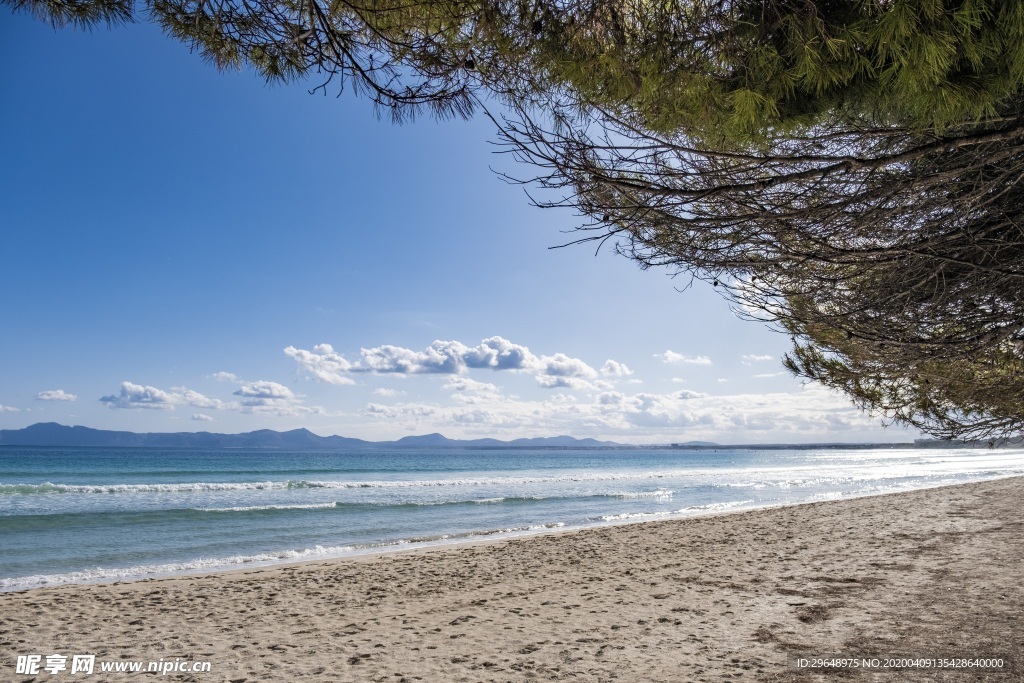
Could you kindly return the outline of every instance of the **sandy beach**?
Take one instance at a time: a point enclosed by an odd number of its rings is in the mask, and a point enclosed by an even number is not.
[[[245,683],[259,681],[805,681],[828,680],[941,681],[1024,681],[1024,478],[1015,478],[865,498],[824,502],[698,518],[616,526],[508,540],[333,561],[106,585],[68,586],[0,594],[0,679],[16,681],[78,680],[95,681],[154,680]],[[864,670],[824,673],[793,669],[792,658],[833,655],[888,657],[1007,657],[1018,663],[1012,673],[944,669]],[[177,662],[169,673],[102,673],[102,662]],[[70,673],[73,654],[95,655],[94,673]],[[16,674],[18,656],[41,655],[36,674]],[[55,674],[43,669],[50,654],[67,655],[66,669]],[[209,671],[187,672],[180,669],[208,661]]]

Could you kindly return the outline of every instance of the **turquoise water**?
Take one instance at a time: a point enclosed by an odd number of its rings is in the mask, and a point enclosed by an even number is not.
[[[715,512],[889,492],[1024,474],[1024,450],[734,450],[698,451],[655,449],[587,450],[404,450],[343,453],[134,449],[74,449],[1,447],[0,462],[0,591],[71,582],[114,580],[322,558],[617,523],[699,515]]]

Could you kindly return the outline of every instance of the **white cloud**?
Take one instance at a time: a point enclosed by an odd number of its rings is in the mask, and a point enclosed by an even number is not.
[[[78,396],[64,391],[63,389],[41,391],[35,396],[36,400],[47,401],[77,401]]]
[[[370,371],[378,373],[413,374],[456,374],[466,370],[466,358],[471,350],[460,342],[436,340],[424,351],[417,351],[393,345],[384,345],[372,348],[363,348],[360,352],[363,366],[356,371]]]
[[[183,387],[180,387],[175,389],[181,392],[181,396],[184,403],[190,406],[211,409],[226,409],[234,406],[217,399],[207,397],[200,393]]]
[[[407,374],[460,374],[470,369],[517,370],[545,372],[549,365],[556,373],[566,360],[573,360],[562,354],[538,357],[525,346],[515,344],[499,336],[495,336],[484,340],[474,348],[457,341],[436,340],[423,351],[415,351],[407,348],[390,345],[360,349],[361,361],[350,371]]]
[[[119,394],[104,396],[100,400],[112,408],[133,409],[158,409],[173,410],[180,405],[211,410],[228,410],[246,413],[267,413],[280,416],[295,417],[313,414],[326,414],[326,410],[319,406],[303,406],[300,397],[295,395],[288,387],[273,381],[261,380],[242,383],[233,393],[242,400],[229,402],[209,397],[185,387],[172,387],[168,392],[155,387],[135,384],[129,381],[122,382]],[[191,419],[203,421],[208,418],[202,413],[194,413]]]
[[[527,347],[513,343],[499,336],[495,336],[484,340],[467,354],[466,361],[467,367],[474,368],[498,370],[528,370],[533,369],[537,361],[537,357],[529,351]]]
[[[0,404],[0,413],[7,412],[21,412],[21,409],[14,407]]]
[[[194,413],[191,417],[192,420],[197,421],[215,421],[212,417],[204,414],[198,413]]]
[[[371,403],[366,406],[365,412],[375,417],[398,418],[416,418],[434,416],[441,408],[437,406],[426,405],[422,404],[408,404],[386,405],[375,403]]]
[[[611,390],[600,391],[583,400],[562,392],[543,400],[526,400],[513,396],[487,393],[471,394],[472,401],[461,400],[465,393],[456,391],[454,403],[412,402],[389,405],[370,403],[362,413],[386,421],[387,433],[440,431],[453,438],[542,436],[563,433],[627,442],[667,442],[692,439],[707,439],[726,443],[797,442],[848,439],[882,438],[880,424],[856,410],[842,396],[821,387],[766,394],[711,395],[689,390],[678,390],[665,394],[643,392],[634,394]]]
[[[406,393],[392,388],[378,388],[373,390],[373,395],[384,397],[394,397]]]
[[[224,409],[225,403],[218,399],[209,398],[198,392],[184,387],[172,387],[173,394],[178,400],[178,402],[194,407],[212,409]]]
[[[268,401],[259,405],[245,405],[243,402],[243,412],[268,413],[281,417],[301,417],[311,415],[328,415],[330,412],[321,406],[306,406],[293,402],[290,403],[277,401],[276,402]]]
[[[264,380],[245,382],[233,394],[242,398],[239,405],[241,412],[252,413],[268,413],[285,417],[296,417],[313,414],[328,414],[322,406],[305,406],[301,404],[301,398],[295,395],[288,387],[276,382]]]
[[[261,380],[243,384],[239,389],[232,393],[242,398],[241,405],[247,407],[273,407],[284,408],[292,405],[295,395],[288,387],[272,381]]]
[[[677,364],[712,365],[711,359],[706,356],[690,356],[678,353],[667,349],[663,354],[654,354],[654,357],[661,359],[664,363]]]
[[[626,365],[617,361],[608,358],[599,372],[604,376],[609,377],[624,377],[632,375],[633,371]]]
[[[535,377],[537,384],[542,388],[549,389],[564,388],[576,390],[600,390],[613,388],[610,383],[599,380],[593,382],[579,377],[541,374]]]
[[[210,398],[196,391],[183,387],[172,387],[170,391],[166,391],[150,386],[139,385],[125,380],[121,385],[120,392],[115,395],[102,396],[99,400],[112,408],[125,409],[173,409],[177,406],[189,406],[210,409],[229,409],[237,407],[237,404],[229,404],[218,399]]]
[[[562,353],[557,353],[551,356],[543,356],[539,358],[539,362],[535,364],[535,368],[539,370],[539,374],[556,377],[579,378],[592,378],[597,376],[597,371],[580,359],[572,358]]]
[[[492,404],[487,406],[475,405],[448,407],[418,403],[406,403],[386,406],[380,404],[370,403],[363,412],[372,417],[385,419],[392,424],[396,423],[407,431],[431,429],[439,425],[465,429],[478,436],[492,436],[506,430],[514,430],[518,436],[522,429],[530,423],[530,418],[521,414],[518,410],[509,411]]]
[[[601,419],[607,429],[627,434],[637,431],[647,435],[681,433],[691,438],[706,438],[734,442],[804,440],[833,434],[838,431],[866,430],[873,422],[851,406],[846,400],[829,391],[721,396],[713,396],[684,390],[665,395],[644,393],[623,397],[614,403],[603,401]]]
[[[244,384],[232,394],[239,396],[249,398],[274,399],[289,399],[294,398],[294,393],[287,387],[276,382],[271,381],[261,380]]]
[[[290,346],[284,349],[284,353],[295,360],[301,368],[316,379],[325,382],[338,385],[348,385],[356,383],[344,373],[350,372],[354,366],[334,350],[330,344],[320,344],[313,347],[312,351],[303,350]]]
[[[238,382],[239,378],[233,373],[221,371],[214,373],[209,377],[217,381],[228,382]]]
[[[704,398],[708,397],[708,394],[689,390],[681,390],[674,393],[674,396],[678,398],[683,400],[687,400],[699,398]]]
[[[443,385],[444,389],[455,392],[496,394],[501,391],[497,386],[491,383],[480,382],[466,377],[453,377]]]
[[[128,381],[123,381],[119,394],[104,396],[98,399],[112,408],[137,409],[172,409],[180,401],[179,397],[151,386],[138,385]]]
[[[473,348],[455,340],[437,340],[420,352],[393,344],[361,349],[359,361],[350,362],[328,344],[319,344],[310,351],[290,346],[284,349],[284,353],[295,360],[301,370],[315,379],[334,384],[354,384],[350,375],[360,373],[409,375],[426,374],[460,375],[474,369],[489,369],[495,371],[534,372],[541,387],[579,385],[579,382],[561,382],[549,378],[578,378],[591,379],[598,376],[598,372],[585,362],[562,353],[538,356],[525,347],[498,336],[485,339]],[[628,367],[614,361],[609,361],[604,365],[609,372],[628,373]]]
[[[745,354],[741,356],[741,362],[745,365],[752,365],[753,363],[770,361],[774,359],[774,357],[766,354],[762,355],[756,354]]]
[[[762,373],[753,375],[754,378],[761,378],[759,379],[779,377],[785,375],[786,373],[782,371],[778,372],[772,373]]]
[[[618,392],[606,392],[598,395],[598,405],[621,405],[625,399],[625,394]]]

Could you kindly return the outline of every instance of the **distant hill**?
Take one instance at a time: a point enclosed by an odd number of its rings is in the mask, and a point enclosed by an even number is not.
[[[424,448],[446,449],[451,448],[622,448],[624,444],[563,436],[502,441],[495,439],[454,440],[437,433],[425,435],[404,437],[396,441],[373,442],[360,439],[337,436],[320,437],[306,429],[286,431],[261,430],[239,434],[221,434],[206,432],[148,433],[101,430],[80,426],[68,426],[52,423],[38,423],[19,430],[0,430],[0,445],[19,446],[80,447],[141,447],[225,449],[324,450],[340,451],[357,449]]]
[[[206,432],[144,433],[102,430],[79,426],[67,426],[51,422],[34,424],[23,429],[0,430],[0,446],[91,447],[107,447],[221,449],[312,450],[337,451],[386,449],[539,449],[549,448],[574,449],[636,448],[637,446],[588,438],[580,439],[569,436],[522,438],[506,441],[490,438],[467,440],[450,439],[439,433],[403,437],[397,440],[376,442],[340,436],[319,436],[306,429],[286,431],[262,430],[238,434],[222,434]],[[692,441],[659,445],[648,444],[645,448],[679,449],[700,451],[711,450],[841,449],[987,447],[989,443],[975,442],[943,442],[920,439],[915,443],[722,444],[708,441]],[[1023,447],[1024,442],[1018,440],[994,444],[1000,446]]]

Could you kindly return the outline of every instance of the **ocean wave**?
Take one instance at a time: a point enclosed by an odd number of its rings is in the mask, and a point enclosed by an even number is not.
[[[549,499],[544,497],[509,497],[479,499],[433,500],[419,501],[332,502],[322,503],[300,504],[273,504],[246,506],[189,508],[192,512],[242,512],[315,509],[349,509],[358,508],[369,509],[392,508],[410,508],[444,506],[473,505],[496,505],[504,503],[534,502]],[[562,499],[567,497],[558,496],[550,499]]]
[[[509,505],[550,502],[607,498],[622,499],[671,499],[672,491],[619,493],[598,494],[584,493],[576,496],[568,495],[538,496],[510,496],[487,498],[475,498],[442,500],[402,501],[335,502],[302,504],[274,504],[243,506],[187,508],[193,512],[253,512],[316,509],[367,509],[481,505]]]
[[[0,494],[59,494],[63,493],[88,494],[179,493],[215,491],[314,489],[390,489],[444,487],[502,486],[653,479],[665,478],[673,474],[651,472],[566,475],[546,477],[490,477],[424,480],[385,480],[363,481],[295,480],[248,482],[206,482],[107,484],[67,484],[48,482],[37,484],[0,484]],[[623,497],[664,495],[657,492],[609,494]]]
[[[680,511],[658,511],[654,512],[623,513],[612,515],[601,515],[598,519],[602,521],[617,521],[635,519],[642,519],[658,517],[662,517],[675,514],[679,514]]]
[[[458,487],[629,481],[648,481],[656,487],[659,480],[684,478],[690,482],[717,487],[744,488],[795,488],[844,484],[867,480],[958,475],[963,477],[1002,476],[1024,472],[1024,456],[1021,451],[985,452],[958,449],[947,452],[913,452],[905,463],[888,452],[883,453],[878,466],[863,466],[838,459],[843,453],[821,454],[818,458],[836,458],[835,464],[754,466],[680,467],[641,471],[562,472],[548,476],[477,476],[413,480],[371,480],[300,478],[292,475],[304,473],[332,474],[329,468],[296,468],[263,475],[281,478],[264,481],[199,481],[77,484],[56,482],[30,483],[11,482],[11,477],[26,474],[22,470],[4,473],[5,483],[0,483],[0,495],[62,494],[181,493],[204,491],[274,490],[314,488],[332,489]],[[226,468],[219,470],[154,473],[150,476],[185,478],[192,474],[198,477],[261,472],[250,468]],[[879,457],[878,452],[857,452],[856,458]],[[654,496],[659,494],[627,492],[622,497]],[[350,477],[369,470],[356,470],[336,475]],[[132,476],[146,476],[145,471],[135,471]]]
[[[245,482],[241,483],[221,482],[170,483],[162,484],[112,484],[80,485],[46,482],[39,484],[0,484],[0,494],[123,494],[146,493],[166,493],[253,490],[279,490],[291,488],[303,488],[299,486],[290,486],[293,482],[286,481],[282,482],[268,481],[264,482]]]
[[[67,509],[24,511],[16,515],[0,516],[0,533],[5,528],[20,528],[27,524],[40,528],[51,528],[70,523],[79,523],[92,518],[98,523],[115,524],[122,518],[130,518],[135,525],[150,520],[195,519],[195,515],[247,515],[296,514],[309,511],[322,513],[373,514],[387,510],[413,512],[418,509],[437,508],[511,507],[544,504],[558,504],[608,500],[671,500],[671,492],[663,491],[596,493],[589,491],[575,493],[562,493],[546,496],[505,496],[485,498],[455,496],[435,499],[343,500],[299,503],[280,499],[257,504],[227,505],[165,506],[157,499],[151,500],[147,507],[101,509]]]
[[[627,500],[640,499],[650,499],[671,500],[674,491],[666,489],[660,489],[653,491],[623,492],[618,492],[606,494],[602,496]]]
[[[698,511],[715,511],[733,508],[755,502],[751,499],[746,500],[732,501],[693,506],[690,506],[679,512]]]
[[[331,546],[317,545],[311,548],[215,558],[199,558],[181,562],[137,565],[128,567],[99,567],[58,574],[44,574],[7,578],[0,578],[0,591],[7,591],[73,583],[94,583],[170,576],[197,572],[227,570],[246,565],[264,566],[301,561],[333,558],[366,553],[396,550],[418,545],[438,545],[455,542],[556,530],[566,526],[562,521],[542,524],[527,525],[432,536],[413,537],[378,543]]]
[[[311,489],[357,490],[362,489],[407,489],[539,485],[624,481],[655,480],[678,476],[685,473],[663,472],[645,472],[641,473],[611,473],[568,475],[544,477],[489,477],[423,480],[375,480],[371,481],[331,480],[293,480],[238,482],[121,483],[117,484],[71,484],[48,482],[37,484],[0,484],[0,495],[67,494],[119,494],[216,492]],[[785,487],[798,486],[826,482],[839,482],[852,478],[830,478],[732,482],[726,481],[708,482],[714,486],[759,488],[766,485]],[[665,488],[652,491],[593,494],[624,498],[669,497],[674,492]]]
[[[607,522],[612,521],[635,520],[646,519],[676,515],[684,515],[696,512],[714,512],[733,508],[754,502],[753,500],[742,500],[691,506],[677,510],[623,513],[611,515],[602,515],[596,519]]]
[[[314,548],[215,558],[199,558],[183,562],[139,565],[124,568],[98,567],[60,574],[35,575],[0,579],[0,590],[4,590],[71,583],[88,583],[171,575],[181,573],[231,568],[238,565],[298,561],[327,556],[336,556],[357,550],[356,546],[344,546],[326,547],[318,545]]]
[[[277,505],[237,506],[229,507],[199,508],[191,508],[190,511],[203,512],[245,512],[258,511],[281,510],[318,509],[337,508],[339,503],[333,502],[328,503]]]

